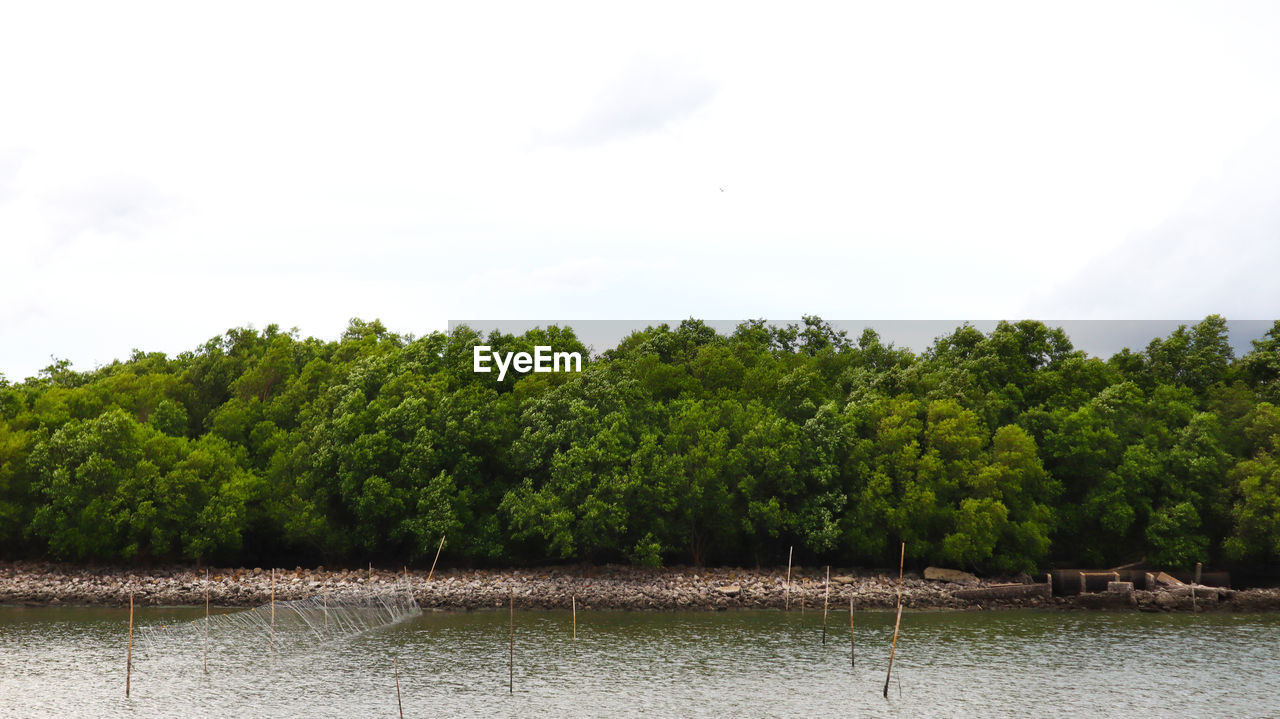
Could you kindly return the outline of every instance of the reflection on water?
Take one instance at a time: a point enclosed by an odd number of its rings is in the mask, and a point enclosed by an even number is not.
[[[135,654],[131,699],[123,698],[127,609],[0,608],[0,717],[131,717],[210,716],[394,717],[397,713],[392,657],[398,659],[405,716],[517,717],[728,716],[1010,717],[1137,713],[1147,716],[1280,716],[1280,615],[1192,615],[1019,612],[906,613],[888,702],[881,698],[893,617],[888,611],[855,614],[857,666],[850,668],[848,614],[831,613],[827,645],[821,643],[821,613],[742,612],[682,613],[579,612],[576,644],[567,611],[516,612],[514,694],[509,696],[507,612],[427,613],[405,622],[299,652],[273,652],[254,635],[213,638],[207,675],[202,672],[202,642],[176,643]],[[203,616],[197,609],[141,609],[138,623],[174,623]]]

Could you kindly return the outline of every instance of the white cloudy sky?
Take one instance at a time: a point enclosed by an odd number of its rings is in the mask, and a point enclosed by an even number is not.
[[[176,353],[236,325],[275,323],[334,338],[352,316],[382,319],[395,330],[423,333],[458,318],[794,317],[810,312],[833,318],[1196,318],[1215,311],[1239,320],[1280,317],[1280,5],[1273,3],[943,3],[725,4],[493,3],[86,3],[51,2],[0,10],[0,372],[16,380],[62,356],[87,369],[138,348]]]

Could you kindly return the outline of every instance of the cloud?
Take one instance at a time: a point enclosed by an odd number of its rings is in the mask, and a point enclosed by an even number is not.
[[[1203,183],[1182,205],[1180,211],[1150,230],[1139,233],[1088,263],[1080,272],[1032,301],[1033,312],[1039,315],[1090,318],[1153,318],[1202,317],[1213,312],[1239,319],[1267,319],[1280,317],[1280,284],[1275,279],[1280,262],[1280,150],[1280,125],[1274,125],[1270,131],[1254,139],[1226,162],[1215,180]]]
[[[622,70],[590,103],[575,123],[566,129],[547,134],[549,144],[571,146],[596,145],[661,131],[691,115],[710,101],[716,93],[717,84],[676,62],[651,59],[638,59]]]
[[[0,205],[15,195],[17,191],[12,187],[24,162],[24,153],[16,149],[5,149],[0,151]]]
[[[133,239],[142,231],[160,223],[173,202],[144,180],[126,176],[115,176],[88,181],[75,188],[54,193],[49,202],[53,217],[51,224],[53,244],[60,246],[71,244],[87,236],[108,236],[124,239]]]
[[[509,292],[516,298],[529,293],[550,293],[576,295],[596,293],[607,287],[612,272],[609,262],[598,257],[566,259],[556,264],[524,268],[509,267],[490,270],[469,276],[462,284],[467,287],[482,288],[490,292]]]

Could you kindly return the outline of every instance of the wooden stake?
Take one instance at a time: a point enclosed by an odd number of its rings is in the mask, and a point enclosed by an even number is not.
[[[829,597],[830,567],[828,564],[826,571],[826,575],[824,595],[823,621],[822,642],[825,646],[827,631],[827,623],[829,603]]]
[[[853,595],[851,592],[849,600],[849,622],[851,645],[851,667],[856,667],[856,651],[854,629],[854,604]]]
[[[1200,584],[1202,571],[1202,562],[1197,562],[1195,566],[1194,579],[1192,584],[1191,593],[1193,608],[1193,612],[1198,611],[1196,601],[1196,586]]]
[[[902,586],[903,568],[905,557],[905,543],[903,541],[900,558],[900,570],[898,586],[898,597],[897,616],[895,622],[895,627],[891,647],[891,652],[886,676],[886,680],[883,691],[883,696],[887,701],[887,697],[893,663],[896,651],[896,643],[898,638],[900,623],[902,612]]]
[[[271,569],[270,602],[270,648],[274,652],[274,636],[275,614],[275,569]]]
[[[789,549],[787,573],[785,588],[785,611],[789,611],[790,582],[791,578],[792,560],[794,546],[792,545]]]
[[[897,610],[897,616],[895,622],[895,626],[888,669],[886,676],[886,680],[883,691],[884,698],[887,699],[887,695],[889,686],[892,667],[896,650],[896,643],[898,636],[902,611],[902,606],[899,602]]]
[[[442,549],[443,545],[445,541],[445,535],[442,535],[438,548],[437,553],[433,562],[427,581],[429,583],[431,580]]]
[[[514,650],[514,590],[510,588],[509,601],[510,612],[509,637],[509,694],[513,694]]]
[[[126,698],[130,697],[131,679],[131,655],[134,619],[134,601],[133,594],[131,591],[130,596],[130,604],[129,625],[127,651],[126,672]]]
[[[898,595],[899,603],[901,602],[903,574],[905,555],[905,542],[902,541],[900,557],[900,568],[898,584]]]
[[[397,659],[393,656],[393,668],[395,675],[395,681],[397,696],[397,701],[400,719],[403,719],[403,708],[401,698],[400,686],[398,679],[398,664]]]
[[[204,647],[203,670],[207,675],[208,638],[210,615],[209,577],[209,570],[206,569],[205,588],[206,608],[206,612],[204,632]]]
[[[573,641],[576,642],[576,595],[572,595],[571,599],[572,605],[573,629]]]

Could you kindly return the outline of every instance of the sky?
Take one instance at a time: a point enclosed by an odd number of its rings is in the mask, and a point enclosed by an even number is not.
[[[86,370],[140,350],[177,354],[233,327],[277,325],[333,340],[353,317],[379,318],[395,331],[423,334],[464,318],[522,319],[766,318],[915,319],[1191,320],[1216,312],[1236,321],[1280,319],[1280,5],[1273,3],[796,3],[452,3],[48,3],[8,4],[0,13],[0,373],[18,381],[61,357]]]

